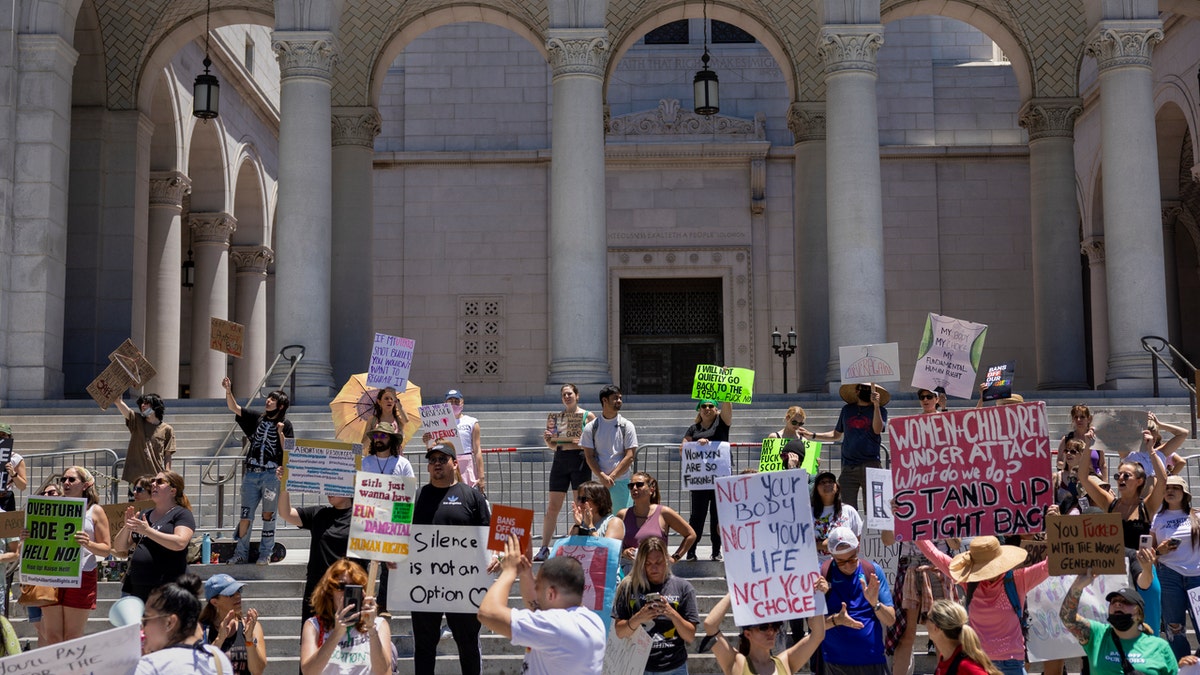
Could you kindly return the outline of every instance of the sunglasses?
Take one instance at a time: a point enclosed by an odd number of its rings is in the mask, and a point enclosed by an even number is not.
[[[709,404],[708,404],[704,404],[699,407],[704,410],[715,410],[717,406]]]
[[[773,622],[769,623],[756,625],[753,628],[758,631],[763,633],[770,632],[777,632],[782,628],[782,624],[778,622]]]
[[[938,397],[934,394],[923,394],[919,396],[920,401],[921,400],[932,400],[937,398]]]
[[[1119,480],[1132,478],[1136,475],[1131,472],[1121,472],[1113,475],[1114,480]]]
[[[151,483],[155,485],[169,485],[169,481],[164,478],[157,478],[151,479]]]
[[[389,440],[391,435],[383,433],[375,433],[370,436],[372,440]]]
[[[1069,455],[1078,455],[1079,451],[1075,449],[1066,449],[1068,450],[1064,450],[1064,454]]]
[[[65,483],[72,483],[79,482],[79,478],[68,476],[63,476],[60,480],[60,482]]]
[[[428,463],[437,465],[448,464],[450,461],[450,457],[443,455],[439,455],[427,458]]]
[[[153,615],[151,616],[143,616],[141,620],[141,624],[144,628],[150,621],[169,617],[171,615]]]
[[[588,503],[590,500],[590,498],[582,496],[578,497],[576,501],[579,503]]]
[[[792,419],[790,423],[794,426],[800,426],[804,424],[804,420]]]
[[[636,488],[639,489],[646,487],[647,483],[643,481],[639,481],[637,482],[631,482],[628,486],[631,491]]]
[[[133,493],[147,492],[147,488],[142,486],[136,486],[131,489],[132,494]]]

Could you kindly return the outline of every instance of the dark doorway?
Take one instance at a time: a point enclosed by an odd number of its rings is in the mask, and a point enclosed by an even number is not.
[[[722,287],[720,278],[693,278],[689,279],[622,279],[620,285],[620,330],[621,362],[620,385],[627,394],[690,394],[697,364],[723,364],[723,346]]]

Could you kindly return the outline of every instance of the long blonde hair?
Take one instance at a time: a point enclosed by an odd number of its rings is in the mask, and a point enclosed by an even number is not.
[[[619,605],[623,602],[632,603],[635,592],[650,589],[650,583],[645,571],[645,564],[649,554],[656,551],[662,553],[666,567],[664,579],[669,578],[671,574],[670,569],[671,558],[665,540],[656,536],[649,536],[639,544],[631,571],[620,583],[616,591],[615,603]]]
[[[928,614],[928,621],[935,625],[951,640],[959,644],[964,655],[984,669],[990,675],[1002,675],[999,670],[983,650],[977,633],[968,623],[968,612],[961,604],[950,600],[942,599],[934,602]]]

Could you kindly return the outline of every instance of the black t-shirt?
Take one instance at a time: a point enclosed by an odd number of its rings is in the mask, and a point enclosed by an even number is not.
[[[327,506],[310,506],[297,509],[302,528],[311,531],[311,538],[308,568],[308,577],[315,584],[329,567],[338,560],[346,556],[347,551],[352,508],[340,509]]]
[[[685,620],[698,625],[700,621],[694,587],[685,579],[675,576],[669,576],[663,584],[652,584],[644,591],[639,591],[630,586],[630,596],[618,597],[614,603],[612,615],[617,620],[628,620],[646,604],[645,595],[654,592],[659,593]],[[665,617],[656,617],[652,623],[643,629],[652,636],[652,648],[646,666],[647,671],[669,671],[686,664],[688,656],[687,645],[679,635],[672,621]]]
[[[490,522],[490,509],[483,493],[461,482],[446,488],[440,488],[427,484],[419,488],[414,505],[413,516],[413,524],[424,524],[466,526],[488,526]]]
[[[256,467],[271,468],[279,466],[282,462],[282,441],[278,436],[277,424],[280,420],[267,419],[262,412],[248,408],[242,408],[242,413],[234,418],[249,442],[245,458],[246,464]],[[295,437],[291,421],[284,419],[284,436],[288,438]]]
[[[136,595],[146,600],[151,590],[161,584],[174,581],[187,570],[187,547],[179,551],[173,551],[148,537],[131,533],[131,543],[132,549],[129,559],[129,568],[122,586],[122,591]],[[153,530],[173,534],[177,526],[189,527],[194,531],[196,526],[192,512],[178,505],[157,520],[149,522]],[[153,509],[147,509],[139,514],[149,521]]]
[[[702,428],[700,424],[693,424],[689,427],[684,436],[686,438],[690,438],[694,441],[702,439],[708,439],[712,442],[729,442],[730,427],[718,414],[715,424],[706,429]]]

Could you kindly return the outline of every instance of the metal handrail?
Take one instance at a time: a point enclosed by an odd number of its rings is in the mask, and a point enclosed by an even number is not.
[[[121,501],[118,488],[120,480],[118,470],[121,460],[115,451],[109,448],[71,448],[62,450],[43,452],[33,452],[24,455],[28,477],[28,489],[31,494],[36,494],[51,480],[61,476],[62,470],[74,464],[85,466],[92,474],[96,482],[97,491],[109,493],[109,503]],[[107,456],[107,464],[97,461],[85,461],[77,458],[81,455],[96,453]],[[61,469],[55,459],[70,457],[70,463],[62,462]]]
[[[290,380],[291,384],[290,398],[295,399],[295,386],[294,373],[305,352],[304,345],[287,345],[281,349],[270,366],[266,371],[245,406],[249,406],[261,396],[263,388],[274,372],[281,359],[289,359],[290,365],[280,384],[281,387]],[[227,475],[212,477],[212,471],[222,453],[227,446],[234,433],[239,429],[235,421],[226,434],[213,450],[212,457],[201,476],[201,483],[207,485],[214,485],[228,482],[236,474],[236,469],[232,469]],[[290,350],[298,350],[292,355],[286,354]]]
[[[1189,397],[1191,436],[1195,438],[1197,434],[1197,389],[1196,385],[1197,369],[1181,352],[1162,337],[1150,335],[1141,338],[1142,348],[1151,355],[1153,383],[1153,394],[1155,398],[1159,397],[1158,364],[1162,363],[1188,393]],[[1191,379],[1177,371],[1172,363],[1167,360],[1161,353],[1164,349],[1170,353],[1172,357],[1185,366],[1190,375]],[[1158,343],[1157,347],[1150,346],[1152,341]]]

